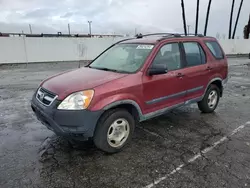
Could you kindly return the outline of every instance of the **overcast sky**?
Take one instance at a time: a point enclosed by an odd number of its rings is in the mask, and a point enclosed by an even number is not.
[[[88,20],[92,20],[92,33],[110,33],[114,32],[118,34],[134,33],[136,28],[138,32],[160,32],[164,31],[168,32],[175,31],[179,31],[183,32],[182,18],[181,11],[180,0],[91,0],[93,1],[85,0],[0,0],[0,32],[29,32],[29,28],[28,24],[32,25],[33,33],[46,33],[51,32],[55,33],[59,31],[66,33],[68,23],[70,23],[72,33],[88,33]],[[208,31],[208,35],[215,35],[218,31],[221,35],[225,34],[228,35],[229,19],[232,0],[213,0],[212,3]],[[187,23],[190,27],[190,32],[194,32],[195,22],[196,0],[185,0]],[[242,37],[243,28],[247,23],[250,11],[250,0],[244,0],[243,6],[236,35]],[[200,13],[199,32],[203,34],[206,11],[208,0],[201,0]],[[240,1],[241,0],[235,0],[234,24]]]

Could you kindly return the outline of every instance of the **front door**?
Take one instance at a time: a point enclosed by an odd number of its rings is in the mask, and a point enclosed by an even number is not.
[[[185,76],[183,76],[183,68],[182,70],[183,65],[182,61],[183,57],[180,49],[180,43],[169,43],[163,44],[154,59],[151,65],[156,64],[166,64],[168,69],[167,73],[159,75],[148,76],[144,73],[143,80],[144,104],[145,114],[163,109],[169,107],[175,106],[179,104],[183,104],[185,95]]]

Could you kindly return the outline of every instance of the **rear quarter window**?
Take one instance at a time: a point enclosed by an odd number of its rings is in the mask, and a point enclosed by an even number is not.
[[[204,53],[203,49],[198,42],[183,42],[184,52],[185,50],[185,55],[187,63],[187,67],[195,66],[199,65],[204,64],[206,63],[206,59],[205,52]]]
[[[208,47],[210,51],[216,59],[224,59],[224,55],[222,50],[218,43],[219,42],[213,41],[205,41],[206,46]]]

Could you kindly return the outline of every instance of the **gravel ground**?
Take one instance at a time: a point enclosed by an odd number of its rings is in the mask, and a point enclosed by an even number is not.
[[[229,59],[230,71],[230,78],[224,94],[215,113],[211,114],[201,114],[195,104],[177,109],[167,114],[140,124],[136,129],[132,143],[122,152],[114,155],[108,155],[96,149],[91,142],[85,142],[74,146],[62,138],[56,136],[37,121],[31,110],[29,101],[35,89],[44,78],[65,70],[79,67],[77,63],[47,63],[9,66],[5,65],[0,67],[0,180],[0,188],[24,187],[49,188],[119,187],[171,187],[207,187],[211,188],[226,187],[250,187],[250,65],[250,59]]]

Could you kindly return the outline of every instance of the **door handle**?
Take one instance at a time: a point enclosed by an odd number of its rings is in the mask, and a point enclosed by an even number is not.
[[[185,75],[184,74],[180,73],[179,73],[175,76],[181,78]]]
[[[212,67],[209,66],[205,69],[208,70],[212,70]]]

